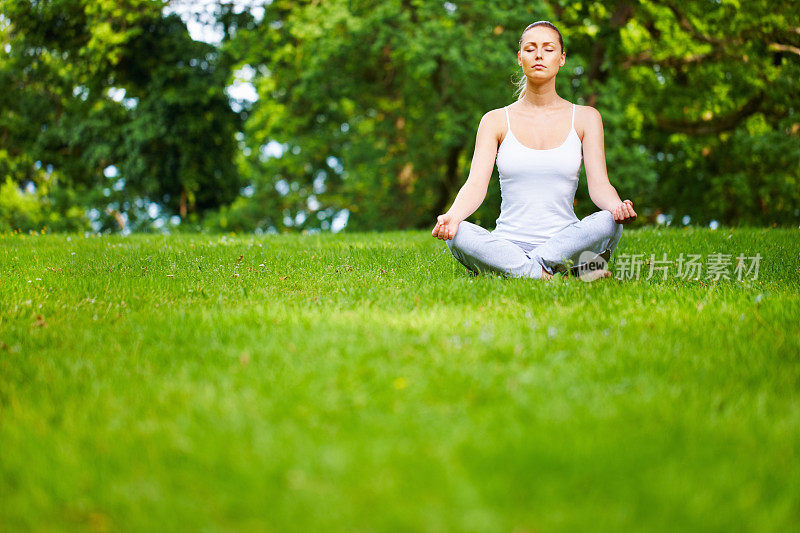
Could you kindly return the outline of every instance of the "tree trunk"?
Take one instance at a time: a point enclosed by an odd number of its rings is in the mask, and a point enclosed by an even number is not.
[[[181,192],[179,211],[181,218],[185,218],[187,214],[187,196],[185,188]]]
[[[458,162],[461,149],[453,146],[448,153],[444,179],[440,183],[437,200],[434,206],[434,218],[440,214],[444,213],[446,208],[453,198],[451,198],[457,189],[458,183]]]

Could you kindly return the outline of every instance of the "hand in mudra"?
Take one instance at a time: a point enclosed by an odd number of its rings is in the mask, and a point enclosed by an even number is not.
[[[460,221],[456,219],[451,215],[446,213],[438,216],[436,224],[432,231],[432,235],[437,239],[448,240],[454,238],[457,232]]]
[[[633,205],[630,199],[626,199],[611,211],[616,222],[622,224],[626,224],[635,221],[637,217],[637,215],[633,209]]]

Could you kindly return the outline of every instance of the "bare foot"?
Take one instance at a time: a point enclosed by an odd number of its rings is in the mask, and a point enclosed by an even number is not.
[[[548,273],[548,272],[544,270],[543,269],[541,278],[544,279],[552,279],[553,277],[553,275]]]
[[[612,277],[612,273],[610,271],[602,269],[596,270],[591,270],[581,274],[579,277],[584,281],[593,281],[601,278]]]

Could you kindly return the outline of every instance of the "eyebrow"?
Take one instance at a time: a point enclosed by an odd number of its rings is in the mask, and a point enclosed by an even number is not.
[[[533,41],[529,41],[525,43],[523,43],[523,46],[525,46],[529,44],[537,44]],[[545,42],[542,44],[549,44],[553,45],[556,43],[554,42]]]

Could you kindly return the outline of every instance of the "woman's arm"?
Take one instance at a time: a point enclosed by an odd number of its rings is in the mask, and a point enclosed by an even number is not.
[[[633,210],[630,200],[622,201],[616,190],[610,183],[607,173],[604,148],[604,134],[601,114],[591,106],[583,106],[584,112],[584,126],[583,149],[584,163],[587,176],[588,188],[590,197],[598,208],[611,211],[617,221],[623,223],[632,221],[636,218],[636,214]]]
[[[486,197],[488,186],[494,166],[498,148],[497,141],[497,133],[494,120],[496,119],[490,115],[498,110],[494,110],[487,113],[483,116],[479,124],[476,137],[476,143],[468,178],[459,191],[451,207],[445,214],[440,216],[432,232],[433,237],[447,239],[454,237],[459,223],[476,211]]]

